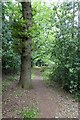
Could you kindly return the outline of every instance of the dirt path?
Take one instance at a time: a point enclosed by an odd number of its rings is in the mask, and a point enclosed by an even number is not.
[[[34,86],[34,90],[36,94],[36,96],[35,96],[38,102],[38,108],[40,109],[40,113],[39,117],[44,118],[54,118],[55,116],[56,110],[57,108],[55,96],[53,96],[53,95],[50,91],[45,85],[41,79],[40,74],[40,73],[38,70],[36,73],[36,78],[33,84],[34,84],[35,88]]]
[[[78,118],[78,103],[73,99],[72,99],[71,95],[61,89],[54,86],[54,88],[47,87],[45,83],[41,80],[40,72],[39,70],[35,70],[36,77],[34,81],[33,79],[33,84],[34,88],[31,90],[30,91],[21,89],[22,88],[18,88],[16,80],[13,85],[13,82],[12,85],[6,89],[4,93],[3,94],[3,118],[20,118],[21,116],[21,111],[22,109],[26,109],[29,105],[29,107],[34,107],[39,108],[39,118]]]
[[[34,87],[34,92],[36,93],[35,96],[36,94],[35,98],[36,98],[38,102],[38,106],[40,110],[40,116],[38,117],[43,118],[78,118],[78,104],[79,103],[75,102],[75,100],[71,98],[70,94],[67,93],[67,92],[55,87],[54,85],[54,89],[50,89],[52,88],[46,86],[45,84],[42,80],[40,76],[40,71],[36,71],[35,74],[36,74],[36,78],[34,82],[33,81]]]

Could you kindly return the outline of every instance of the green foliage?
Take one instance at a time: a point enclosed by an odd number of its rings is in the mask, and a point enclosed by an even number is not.
[[[78,2],[74,2],[74,4],[71,3],[73,2],[63,2],[63,3],[56,6],[54,2],[52,5],[48,5],[39,1],[40,2],[34,2],[33,5],[33,28],[34,28],[32,32],[33,37],[32,56],[35,65],[37,63],[35,62],[42,60],[45,64],[43,65],[47,64],[50,69],[49,75],[52,82],[55,80],[56,81],[65,89],[69,91],[74,94],[76,94],[80,88],[80,83],[78,80],[78,72],[80,73],[79,67],[80,65],[79,63],[80,59],[78,50],[79,48],[80,41],[78,40],[79,38],[77,37],[78,33],[78,28],[76,19],[77,17],[78,6]],[[35,33],[35,28],[37,28],[37,30]],[[46,79],[46,75],[44,75],[45,77]]]
[[[73,2],[63,2],[62,4],[56,5],[55,3],[49,4],[44,3],[40,1],[33,1],[32,5],[33,13],[33,19],[32,23],[33,23],[32,27],[27,31],[24,31],[25,25],[27,25],[27,22],[22,19],[22,15],[21,12],[22,12],[20,4],[7,3],[4,5],[3,16],[3,29],[2,33],[3,49],[3,67],[4,69],[15,70],[19,70],[20,64],[20,56],[22,48],[23,47],[27,44],[27,41],[24,45],[22,39],[25,37],[31,36],[32,38],[32,56],[31,61],[32,65],[45,66],[49,68],[51,70],[48,70],[49,76],[51,80],[51,82],[56,81],[65,89],[66,89],[72,93],[75,94],[79,93],[80,89],[80,80],[79,82],[80,76],[80,53],[79,55],[80,49],[79,51],[80,41],[79,32],[78,21],[76,20],[77,16],[78,6],[79,2],[74,2],[74,4],[71,3]],[[45,69],[42,70],[45,71]]]
[[[20,57],[18,53],[16,51],[15,53],[14,46],[14,40],[12,36],[11,26],[10,28],[12,21],[12,17],[10,15],[13,9],[13,5],[14,6],[11,2],[10,4],[6,3],[7,4],[3,4],[3,8],[4,8],[2,11],[3,14],[1,14],[5,17],[3,17],[2,28],[2,67],[3,71],[6,71],[7,73],[12,72],[18,72],[20,68]]]
[[[31,79],[34,80],[35,78],[35,74],[32,73],[31,75]]]
[[[49,78],[50,71],[49,68],[43,66],[42,68],[41,66],[41,69],[42,79],[47,81]]]
[[[69,3],[64,3],[56,8],[57,20],[59,22],[55,22],[55,24],[57,27],[58,28],[55,34],[55,38],[56,38],[54,42],[53,40],[53,44],[55,44],[52,51],[51,59],[55,61],[56,67],[53,66],[53,72],[50,76],[52,80],[55,80],[61,84],[61,86],[65,89],[70,91],[71,93],[76,94],[78,92],[78,88],[80,85],[79,83],[78,85],[78,70],[79,66],[78,66],[79,64],[77,62],[79,58],[77,55],[78,45],[79,44],[77,36],[78,32],[76,28],[77,28],[77,24],[74,20],[74,19],[76,16],[76,8],[78,11],[77,3],[75,3],[75,8],[72,8],[72,4],[71,2]],[[75,9],[74,13],[70,12],[74,9]],[[75,16],[72,15],[74,14]],[[74,23],[74,27],[73,25]]]
[[[19,71],[20,63],[20,57],[15,51],[14,53],[13,44],[13,39],[11,34],[11,30],[9,28],[9,23],[5,22],[3,24],[3,29],[2,44],[2,49],[3,47],[2,54],[2,60],[3,70],[7,70],[7,72],[12,71],[16,71],[14,72]]]
[[[38,113],[38,110],[35,108],[29,108],[26,110],[22,111],[22,117],[25,118],[36,118]]]
[[[33,13],[34,17],[33,15],[33,24],[31,34],[32,32],[32,39],[33,37],[32,42],[32,57],[35,65],[36,62],[41,60],[42,61],[46,63],[49,61],[50,57],[50,55],[51,49],[50,49],[53,36],[49,35],[51,34],[50,32],[52,31],[48,30],[51,28],[51,22],[49,22],[50,20],[50,15],[51,9],[48,8],[50,7],[45,4],[43,4],[39,1],[35,1],[37,2],[34,2],[32,8],[33,6]],[[34,13],[36,10],[36,14],[34,15]],[[35,33],[36,28],[37,30]]]

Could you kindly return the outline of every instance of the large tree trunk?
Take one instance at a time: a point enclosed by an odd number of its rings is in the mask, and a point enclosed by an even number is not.
[[[28,89],[32,87],[31,80],[31,40],[30,36],[26,36],[28,37],[24,37],[22,40],[23,45],[22,48],[21,61],[21,65],[20,78],[19,85],[23,88],[24,88]],[[32,13],[31,2],[23,2],[21,3],[22,5],[22,9],[23,19],[27,21],[27,25],[25,26],[24,31],[29,29],[31,27],[32,23]]]

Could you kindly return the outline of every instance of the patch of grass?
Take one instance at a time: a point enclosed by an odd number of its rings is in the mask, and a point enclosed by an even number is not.
[[[48,80],[49,79],[49,75],[50,73],[48,69],[43,69],[45,68],[41,69],[41,73],[43,81],[44,80]]]
[[[22,113],[21,113],[23,118],[36,118],[38,114],[38,109],[34,108],[27,108],[27,109],[22,111]]]
[[[7,79],[9,81],[14,81],[16,79],[12,76],[8,76]]]
[[[32,73],[31,75],[31,79],[34,80],[35,78],[35,74]]]
[[[4,80],[6,81],[2,81],[2,87],[6,87],[6,86],[10,85],[11,81],[10,81]]]
[[[48,68],[42,68],[41,71],[41,75],[42,79],[47,85],[52,86],[52,84],[49,78],[50,73],[50,69]]]
[[[35,78],[35,70],[34,66],[31,70],[31,79],[34,80]]]
[[[3,80],[2,83],[2,88],[4,91],[5,87],[8,87],[12,82],[13,81],[16,79],[12,76],[7,76],[9,77],[5,77],[7,78]]]

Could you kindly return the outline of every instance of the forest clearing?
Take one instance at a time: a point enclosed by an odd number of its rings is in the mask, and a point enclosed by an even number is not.
[[[2,47],[0,50],[0,56],[2,56],[2,117],[5,118],[63,118],[79,118],[80,107],[79,102],[80,104],[80,1],[76,0],[71,0],[67,1],[61,0],[33,0],[17,1],[15,0],[7,2],[3,1],[1,4],[2,17],[2,33],[0,34],[2,39]]]

